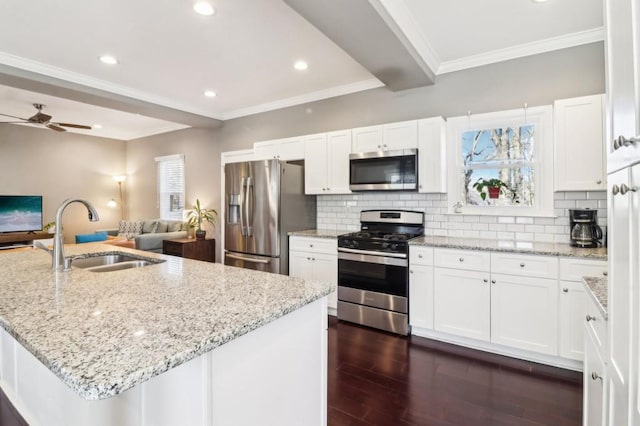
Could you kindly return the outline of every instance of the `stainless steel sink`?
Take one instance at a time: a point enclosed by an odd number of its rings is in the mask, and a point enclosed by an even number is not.
[[[90,257],[73,259],[71,262],[71,266],[93,272],[106,272],[136,268],[138,268],[164,262],[162,259],[144,258],[140,258],[124,254],[109,254],[105,255],[95,256]]]

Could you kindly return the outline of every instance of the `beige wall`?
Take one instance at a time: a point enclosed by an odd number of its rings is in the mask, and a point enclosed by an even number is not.
[[[206,206],[215,208],[220,212],[220,152],[250,148],[257,141],[433,116],[452,116],[465,115],[469,109],[473,113],[489,112],[522,107],[525,102],[530,106],[549,104],[558,99],[591,94],[604,93],[604,51],[603,42],[548,53],[438,76],[435,85],[406,91],[394,92],[381,88],[226,121],[222,127],[214,130],[184,130],[127,142],[127,170],[131,176],[130,189],[131,193],[130,218],[157,217],[155,186],[155,156],[183,153],[186,157],[186,197],[188,206],[198,196]],[[220,244],[217,244],[218,251],[216,257],[220,259]]]
[[[88,222],[86,208],[79,204],[73,204],[66,209],[63,219],[66,241],[73,242],[75,234],[92,232],[96,229],[117,227],[120,210],[107,207],[107,202],[112,199],[119,199],[117,185],[111,176],[124,173],[126,148],[124,141],[85,136],[69,133],[60,133],[49,130],[15,125],[0,125],[0,195],[43,195],[44,224],[54,220],[57,207],[64,200],[70,197],[80,197],[89,200],[97,209],[101,219],[99,222]]]
[[[111,176],[126,171],[129,178],[125,184],[129,219],[157,217],[155,156],[185,153],[186,169],[186,202],[189,207],[198,197],[205,206],[220,209],[220,152],[248,148],[256,141],[439,115],[452,116],[501,110],[521,107],[526,102],[531,106],[548,104],[556,99],[604,92],[604,55],[602,42],[438,76],[436,85],[398,92],[381,88],[227,121],[218,129],[188,129],[126,142],[17,126],[1,125],[0,130],[0,194],[44,194],[45,221],[52,221],[57,205],[68,196],[84,197],[95,203],[102,217],[101,222],[89,223],[81,205],[72,205],[64,216],[67,236],[117,225],[120,211],[106,208],[107,201],[117,197],[117,187]]]

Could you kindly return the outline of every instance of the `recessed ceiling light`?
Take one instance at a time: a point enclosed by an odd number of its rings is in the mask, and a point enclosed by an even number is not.
[[[100,124],[95,124],[91,127],[94,129],[102,129],[103,126]]]
[[[544,3],[548,1],[549,0],[530,0],[534,3]]]
[[[118,64],[119,61],[114,57],[110,55],[103,55],[99,57],[99,60],[105,64],[112,65]]]
[[[209,2],[205,1],[198,1],[194,4],[193,8],[196,13],[206,16],[210,16],[214,14],[215,13],[215,9],[213,7]]]
[[[217,93],[213,91],[209,90],[208,90],[204,92],[204,96],[212,98],[217,96]]]
[[[308,69],[308,63],[302,60],[299,60],[294,63],[294,68],[297,70],[304,70]]]

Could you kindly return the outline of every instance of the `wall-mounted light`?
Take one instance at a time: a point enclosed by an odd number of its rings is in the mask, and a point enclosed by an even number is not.
[[[112,200],[108,201],[107,206],[111,208],[115,208],[117,205],[117,203],[115,199],[110,199]]]
[[[126,175],[115,175],[117,176],[113,176],[113,180],[118,184],[119,190],[119,200],[121,211],[121,220],[125,220],[125,209],[122,185],[126,180]],[[115,205],[115,200],[112,200],[114,203]]]

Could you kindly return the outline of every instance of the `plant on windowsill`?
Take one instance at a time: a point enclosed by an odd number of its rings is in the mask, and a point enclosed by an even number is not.
[[[490,199],[495,199],[499,198],[501,192],[507,191],[509,192],[514,203],[519,203],[518,199],[517,201],[518,196],[517,192],[511,189],[506,183],[499,179],[494,178],[488,179],[480,178],[473,184],[473,188],[475,188],[479,193],[483,201],[487,199],[486,198],[488,193]]]
[[[188,226],[191,228],[197,227],[195,234],[196,239],[200,240],[204,239],[206,235],[206,231],[202,229],[203,222],[209,223],[215,227],[217,213],[214,209],[210,209],[202,208],[198,198],[193,206],[193,210],[188,214]]]

